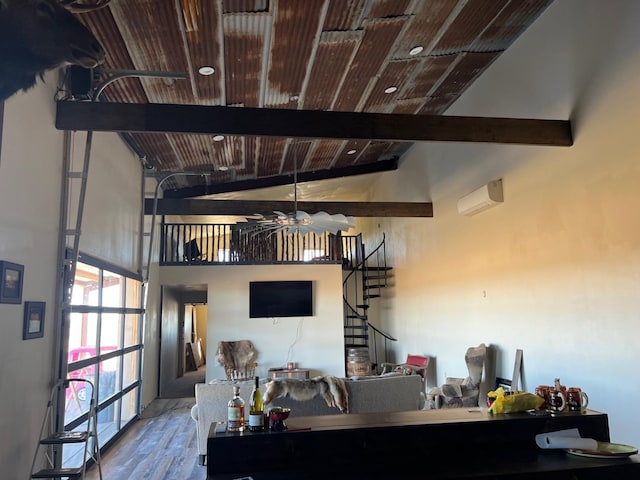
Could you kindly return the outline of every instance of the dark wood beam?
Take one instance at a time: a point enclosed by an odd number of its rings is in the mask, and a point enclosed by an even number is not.
[[[155,104],[102,103],[98,102],[58,101],[55,127],[62,130],[133,132],[212,134],[216,133],[232,135],[349,139],[410,142],[431,141],[479,142],[559,146],[569,146],[573,144],[570,121],[530,119],[428,115],[364,113],[331,111],[317,111],[237,107]]]
[[[200,185],[181,188],[164,190],[164,198],[190,198],[221,193],[243,191],[294,184],[294,174],[260,178],[256,179],[231,182],[220,184]],[[387,171],[398,170],[398,156],[393,158],[370,163],[332,169],[297,173],[297,184],[314,181],[340,178]]]
[[[243,215],[260,214],[269,215],[276,211],[289,212],[293,210],[293,202],[289,201],[216,200],[177,199],[157,199],[156,214],[161,215]],[[298,201],[298,209],[311,214],[324,211],[330,214],[341,214],[357,217],[433,217],[432,202],[302,202]],[[150,215],[154,213],[154,199],[145,199],[145,214]]]

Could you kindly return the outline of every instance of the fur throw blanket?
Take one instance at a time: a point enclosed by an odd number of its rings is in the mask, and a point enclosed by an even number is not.
[[[318,395],[322,395],[328,406],[337,408],[343,413],[348,413],[348,392],[345,384],[343,380],[337,377],[331,376],[318,376],[311,379],[276,379],[271,381],[266,384],[266,390],[263,396],[265,406],[269,404],[275,399],[281,397],[288,396],[295,400],[302,401],[310,400]]]

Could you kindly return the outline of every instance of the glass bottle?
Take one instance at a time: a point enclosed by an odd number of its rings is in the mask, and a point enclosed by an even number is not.
[[[240,432],[244,430],[244,420],[245,402],[240,396],[240,385],[234,385],[234,397],[228,402],[227,427],[227,431],[232,432]]]
[[[259,377],[255,375],[255,381],[254,386],[249,403],[249,431],[264,431],[264,408],[262,396],[259,384]]]

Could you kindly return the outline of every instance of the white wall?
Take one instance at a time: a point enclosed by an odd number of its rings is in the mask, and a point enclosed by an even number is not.
[[[19,93],[7,100],[5,104],[0,164],[0,259],[24,265],[23,304],[0,304],[0,431],[4,432],[0,441],[0,462],[3,478],[27,478],[36,446],[56,365],[54,346],[58,337],[59,316],[55,305],[59,227],[63,162],[63,132],[55,129],[55,108],[54,97],[57,74],[52,73],[26,93]],[[137,244],[141,206],[141,167],[130,151],[115,134],[95,134],[80,247],[82,251],[132,271],[138,271]],[[22,334],[24,301],[45,301],[44,337],[23,341]],[[76,134],[73,148],[74,170],[79,172],[84,154],[84,134]],[[77,198],[80,183],[77,179],[72,187],[72,194]],[[153,397],[158,380],[152,376],[151,385]],[[68,227],[76,227],[73,221]]]
[[[256,374],[265,378],[269,368],[283,368],[289,360],[295,362],[299,367],[312,369],[311,375],[323,374],[341,376],[345,374],[343,330],[342,281],[341,265],[296,265],[226,266],[161,267],[161,284],[169,285],[208,284],[207,303],[208,307],[206,380],[225,378],[225,372],[215,359],[218,341],[251,340],[258,351]],[[271,319],[249,318],[249,282],[267,280],[312,280],[314,292],[314,316]]]
[[[434,219],[387,219],[370,222],[370,232],[387,232],[389,261],[394,268],[396,288],[384,294],[382,326],[400,339],[394,346],[398,359],[411,352],[434,355],[439,385],[446,376],[465,376],[464,352],[467,347],[484,341],[497,347],[497,375],[511,378],[516,348],[524,349],[524,387],[532,392],[538,384],[552,384],[555,376],[568,386],[581,386],[590,396],[590,407],[609,414],[612,441],[640,445],[640,417],[634,413],[640,392],[637,368],[640,357],[640,311],[637,304],[640,287],[640,164],[638,160],[640,115],[640,46],[636,29],[640,21],[640,3],[631,0],[610,2],[576,0],[555,2],[521,38],[474,84],[446,114],[532,118],[571,119],[575,132],[575,145],[570,148],[442,143],[423,143],[412,148],[397,172],[384,175],[373,200],[434,201]],[[494,178],[503,178],[505,203],[470,218],[456,212],[457,199]]]

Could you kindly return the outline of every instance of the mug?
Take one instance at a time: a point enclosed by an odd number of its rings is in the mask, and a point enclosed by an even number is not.
[[[567,404],[565,393],[560,390],[553,388],[549,388],[548,408],[553,412],[562,412],[565,408]]]
[[[539,385],[535,390],[535,394],[541,397],[544,401],[540,408],[548,408],[549,404],[549,392],[551,388],[550,386],[544,385]]]
[[[589,401],[588,395],[584,392],[578,387],[572,387],[568,389],[566,401],[568,408],[569,412],[581,412],[587,409]]]

